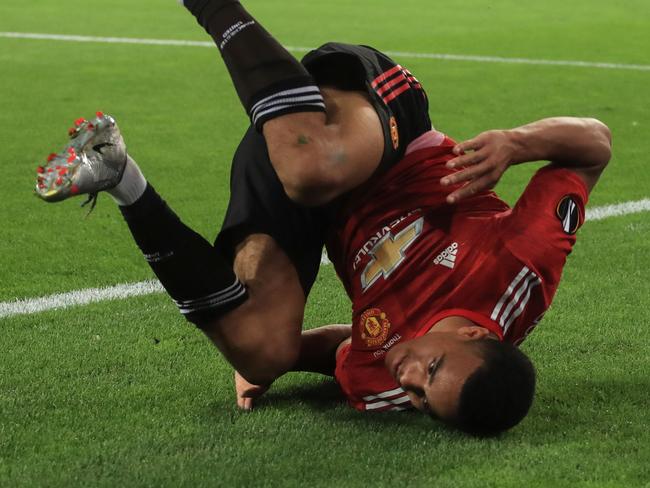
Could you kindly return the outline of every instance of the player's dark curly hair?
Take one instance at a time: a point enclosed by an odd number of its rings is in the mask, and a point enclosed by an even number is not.
[[[536,381],[535,369],[527,356],[512,344],[489,339],[474,342],[473,346],[478,348],[484,362],[466,381],[461,390],[456,416],[454,422],[457,427],[467,433],[478,436],[494,436],[517,425],[527,414],[533,401]]]

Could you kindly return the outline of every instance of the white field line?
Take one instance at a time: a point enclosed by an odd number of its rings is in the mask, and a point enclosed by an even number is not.
[[[159,281],[144,281],[138,283],[124,284],[103,288],[92,288],[41,297],[0,303],[0,318],[18,315],[31,314],[50,310],[59,309],[99,302],[113,300],[124,299],[136,296],[152,294],[165,291]]]
[[[623,216],[625,215],[650,211],[650,199],[644,199],[640,200],[591,208],[586,209],[586,221],[596,221],[605,219],[611,217]]]
[[[56,309],[61,309],[93,303],[112,300],[125,299],[131,297],[163,292],[163,288],[158,281],[144,281],[138,283],[122,284],[104,288],[93,288],[35,298],[30,298],[4,302],[0,302],[0,318],[36,313]],[[650,198],[641,200],[587,209],[586,217],[587,221],[595,221],[631,214],[650,211]],[[324,265],[331,264],[325,253],[320,261]]]
[[[518,64],[548,66],[561,66],[587,68],[641,71],[650,71],[650,65],[570,60],[558,60],[523,58],[435,53],[420,53],[388,50],[384,52],[390,56],[405,58],[490,63]],[[214,43],[207,41],[200,41],[165,39],[158,39],[67,35],[39,33],[0,32],[0,38],[6,38],[94,43],[123,44],[133,44],[163,46],[202,47],[214,48]],[[286,46],[289,51],[302,53],[311,51],[313,48]]]

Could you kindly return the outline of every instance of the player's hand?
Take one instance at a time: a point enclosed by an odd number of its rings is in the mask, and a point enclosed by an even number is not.
[[[453,151],[456,157],[446,163],[447,167],[453,169],[461,169],[456,173],[449,175],[441,179],[441,185],[446,186],[465,183],[462,187],[449,194],[447,198],[447,203],[455,203],[478,192],[491,189],[497,184],[503,174],[513,162],[515,147],[507,132],[502,130],[491,130],[480,134],[474,138],[455,145]]]
[[[254,400],[260,397],[269,389],[270,385],[255,385],[245,380],[236,370],[234,376],[237,405],[241,410],[251,411],[254,405]]]

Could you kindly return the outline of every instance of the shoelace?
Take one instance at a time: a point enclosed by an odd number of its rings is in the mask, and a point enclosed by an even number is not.
[[[89,193],[87,198],[86,201],[81,204],[81,208],[86,207],[90,203],[90,207],[85,217],[86,218],[88,218],[95,208],[98,198],[98,193]]]

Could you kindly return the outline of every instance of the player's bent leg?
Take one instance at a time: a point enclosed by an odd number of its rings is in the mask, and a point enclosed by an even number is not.
[[[225,315],[219,316],[199,325],[238,372],[251,383],[258,385],[268,384],[294,367],[300,354],[302,327],[305,303],[305,295],[294,265],[285,253],[269,235],[253,234],[244,239],[237,248],[234,263],[235,273],[248,290],[248,300]]]
[[[155,191],[149,184],[140,199],[132,205],[119,207],[136,242],[150,266],[185,318],[194,324],[203,323],[205,317],[224,313],[244,302],[247,295],[246,289],[234,273],[230,262],[200,235],[185,225]]]
[[[234,264],[201,236],[185,225],[146,181],[136,164],[129,156],[115,120],[105,114],[100,114],[91,121],[79,119],[75,128],[70,131],[72,140],[60,153],[51,155],[46,165],[37,169],[37,195],[47,201],[58,201],[86,193],[96,199],[97,192],[105,190],[116,200],[134,238],[154,272],[186,318],[205,330],[226,357],[248,379],[256,383],[268,383],[294,366],[300,352],[300,335],[305,299],[305,293],[294,265],[270,236],[252,235],[242,241],[236,250]]]

